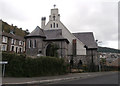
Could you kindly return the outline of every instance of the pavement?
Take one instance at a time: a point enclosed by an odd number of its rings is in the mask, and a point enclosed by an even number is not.
[[[13,77],[3,77],[2,80],[2,84],[5,85],[10,85],[15,84],[13,85],[18,84],[32,84],[45,83],[49,83],[58,81],[67,80],[77,79],[84,78],[94,77],[108,74],[117,73],[115,72],[92,72],[90,73],[70,73],[65,75],[51,76],[37,77],[28,77],[30,78],[23,77],[19,78]]]

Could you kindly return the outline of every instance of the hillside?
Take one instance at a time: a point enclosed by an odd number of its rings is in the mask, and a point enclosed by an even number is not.
[[[18,28],[17,26],[10,25],[7,23],[3,21],[2,22],[2,31],[9,33],[11,32],[9,31],[13,31],[14,34],[20,36],[24,37],[25,36],[30,33],[27,31],[29,30],[22,30],[22,28]]]
[[[120,53],[120,50],[119,49],[115,49],[106,47],[101,47],[99,45],[98,49],[98,52],[102,52],[111,53]]]

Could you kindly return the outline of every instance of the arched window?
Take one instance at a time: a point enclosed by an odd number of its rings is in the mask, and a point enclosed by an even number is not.
[[[46,56],[52,56],[52,52],[51,54],[52,49],[52,45],[50,44],[49,44],[46,49]]]

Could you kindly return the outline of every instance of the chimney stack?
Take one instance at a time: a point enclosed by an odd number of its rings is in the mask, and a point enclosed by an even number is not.
[[[41,20],[41,28],[44,29],[45,28],[46,18],[47,17],[42,17]]]

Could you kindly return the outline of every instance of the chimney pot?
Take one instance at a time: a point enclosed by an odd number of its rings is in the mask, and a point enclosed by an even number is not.
[[[47,17],[42,17],[41,20],[41,28],[44,29],[45,28],[46,18]]]

